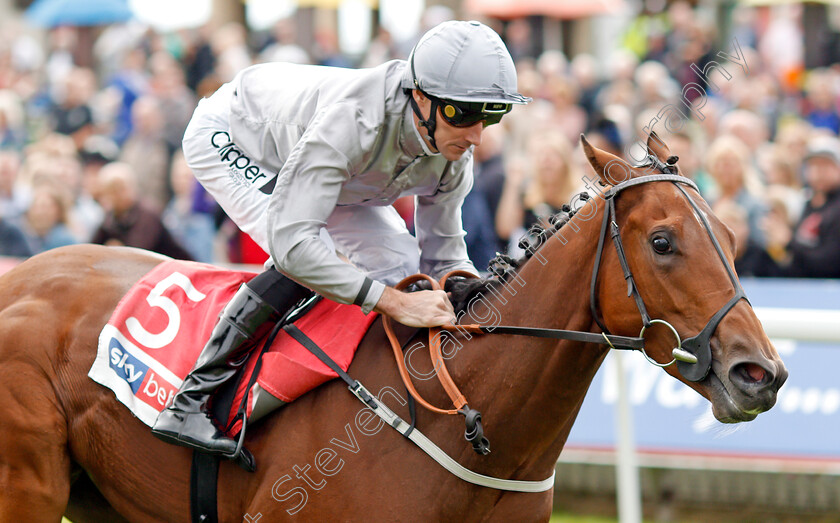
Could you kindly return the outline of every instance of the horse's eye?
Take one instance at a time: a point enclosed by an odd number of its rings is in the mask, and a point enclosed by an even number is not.
[[[666,254],[672,252],[671,243],[666,237],[662,236],[657,236],[652,239],[652,245],[655,252],[659,254]]]

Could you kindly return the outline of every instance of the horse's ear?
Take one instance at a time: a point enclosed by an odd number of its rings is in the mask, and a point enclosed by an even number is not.
[[[593,146],[588,142],[582,133],[580,138],[583,151],[592,167],[606,185],[615,185],[632,177],[634,173],[633,168],[622,159],[606,151],[597,148]]]
[[[648,153],[656,157],[660,160],[664,162],[671,156],[670,150],[669,148],[656,133],[654,130],[648,135],[647,146]]]

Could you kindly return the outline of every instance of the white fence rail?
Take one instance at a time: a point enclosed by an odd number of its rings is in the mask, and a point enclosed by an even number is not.
[[[762,324],[765,331],[770,338],[792,339],[802,341],[840,342],[840,310],[806,309],[756,307],[755,312]]]

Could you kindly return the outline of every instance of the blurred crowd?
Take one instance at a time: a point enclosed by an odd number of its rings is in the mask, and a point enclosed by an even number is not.
[[[577,143],[581,132],[595,145],[628,159],[645,156],[638,147],[652,130],[669,146],[682,173],[694,180],[715,212],[734,232],[738,247],[736,268],[740,276],[840,278],[840,67],[804,68],[802,11],[796,6],[737,9],[728,35],[720,35],[708,16],[679,0],[660,13],[639,15],[621,36],[621,44],[606,61],[582,52],[569,57],[558,51],[538,52],[528,19],[494,25],[506,41],[518,67],[520,92],[535,99],[532,104],[516,108],[499,125],[488,127],[475,154],[475,186],[464,204],[463,215],[470,257],[481,270],[498,251],[518,255],[518,241],[532,224],[545,221],[584,188],[584,177],[593,175]],[[79,30],[67,27],[50,30],[44,42],[15,25],[0,33],[0,255],[24,257],[62,245],[84,242],[141,247],[179,258],[216,263],[262,263],[268,256],[233,225],[194,179],[180,152],[180,139],[197,102],[250,64],[268,61],[288,61],[344,67],[371,66],[393,58],[405,58],[412,42],[395,42],[381,29],[363,58],[342,56],[333,33],[316,33],[316,48],[310,52],[298,45],[292,21],[284,19],[266,34],[251,34],[237,24],[162,34],[128,24],[102,30],[87,57],[79,57]],[[402,200],[395,205],[411,227],[412,201]]]

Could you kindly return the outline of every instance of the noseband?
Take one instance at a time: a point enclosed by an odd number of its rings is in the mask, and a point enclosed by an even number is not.
[[[659,366],[666,366],[676,363],[678,369],[685,379],[694,382],[702,381],[708,374],[712,360],[710,340],[718,325],[726,314],[742,299],[749,303],[734,271],[728,262],[719,242],[715,236],[705,215],[681,185],[687,185],[699,191],[695,183],[687,178],[674,174],[673,166],[676,162],[676,157],[669,158],[666,164],[653,155],[649,155],[647,163],[638,167],[654,168],[662,173],[642,176],[619,183],[605,192],[603,197],[607,205],[603,218],[594,265],[590,289],[590,308],[595,321],[606,335],[609,331],[598,313],[596,288],[607,230],[609,229],[627,285],[627,297],[633,297],[642,319],[643,326],[638,337],[643,337],[645,330],[655,323],[663,324],[670,328],[677,340],[677,345],[672,352],[673,360],[664,364],[653,361],[642,349],[646,359]],[[624,189],[645,183],[662,181],[673,182],[687,200],[702,223],[724,267],[735,290],[735,295],[715,313],[702,330],[695,336],[681,341],[676,329],[667,321],[660,319],[651,319],[636,285],[624,251],[616,218],[615,199]]]

